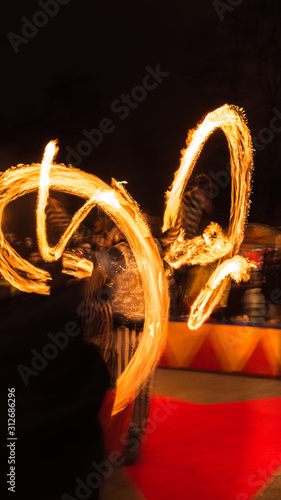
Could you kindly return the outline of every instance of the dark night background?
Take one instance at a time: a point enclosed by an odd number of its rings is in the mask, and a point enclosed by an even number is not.
[[[281,227],[281,132],[270,132],[270,121],[276,109],[280,114],[276,123],[281,126],[281,30],[280,26],[281,4],[279,0],[223,0],[217,3],[209,0],[162,2],[101,2],[70,0],[59,6],[59,11],[25,43],[19,43],[17,55],[7,35],[11,33],[22,36],[23,16],[32,22],[47,0],[15,1],[6,4],[1,16],[1,71],[0,171],[20,163],[40,162],[44,148],[49,140],[58,138],[60,151],[56,161],[68,163],[67,146],[76,151],[78,143],[85,138],[81,131],[98,128],[101,119],[108,118],[114,123],[114,131],[104,135],[99,146],[93,146],[91,154],[84,157],[78,167],[95,174],[110,184],[111,177],[128,181],[127,189],[141,207],[155,215],[163,215],[164,193],[171,184],[175,170],[179,167],[180,152],[185,146],[187,131],[192,128],[210,111],[226,103],[244,108],[253,138],[257,136],[260,146],[256,153],[252,200],[249,220]],[[142,84],[142,80],[147,73],[146,66],[155,69],[157,65],[169,75],[136,106],[125,119],[111,109],[112,103],[123,94],[130,94],[134,87]],[[228,160],[228,149],[222,133],[216,132],[208,141],[196,168],[196,173],[225,170]],[[220,190],[219,196],[215,198],[212,219],[227,226],[230,201],[230,187]],[[31,217],[27,201],[18,214],[18,222]]]

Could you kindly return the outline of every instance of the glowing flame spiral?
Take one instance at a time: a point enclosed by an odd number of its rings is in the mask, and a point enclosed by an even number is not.
[[[22,258],[6,241],[2,229],[3,211],[8,204],[19,197],[34,191],[38,191],[38,200],[36,212],[36,227],[39,250],[45,261],[53,261],[62,257],[65,271],[80,278],[91,274],[92,264],[87,261],[65,251],[69,239],[92,208],[97,205],[105,211],[113,220],[126,237],[135,257],[143,284],[146,314],[143,334],[138,348],[133,358],[118,380],[113,414],[118,412],[134,399],[140,388],[152,372],[165,345],[166,339],[169,300],[167,282],[162,262],[156,245],[136,203],[122,185],[113,180],[113,187],[109,186],[94,175],[86,173],[72,167],[53,163],[57,150],[56,141],[51,141],[46,147],[42,163],[11,168],[2,174],[0,186],[0,270],[3,277],[15,287],[22,291],[49,294],[48,282],[51,278],[48,272],[38,268]],[[198,328],[210,313],[218,301],[224,289],[226,280],[229,275],[235,280],[246,279],[251,264],[240,256],[235,257],[243,238],[243,233],[248,207],[252,167],[252,146],[250,134],[241,111],[233,106],[225,105],[209,114],[196,130],[189,134],[189,142],[174,180],[171,190],[168,194],[163,227],[164,231],[175,224],[185,186],[207,139],[216,128],[221,128],[227,137],[230,153],[232,181],[230,221],[228,235],[224,235],[222,229],[216,224],[212,223],[204,232],[202,236],[187,242],[183,235],[171,246],[165,257],[172,267],[177,267],[185,263],[202,265],[219,260],[219,265],[192,306],[188,324],[190,328]],[[46,234],[46,216],[45,211],[50,189],[82,197],[87,201],[74,215],[70,224],[56,245],[49,247]]]
[[[18,197],[38,189],[37,230],[39,249],[45,260],[55,260],[60,257],[69,239],[93,206],[98,205],[111,217],[126,237],[135,257],[143,284],[146,315],[143,334],[138,349],[130,363],[118,379],[113,414],[122,410],[136,395],[155,367],[166,340],[169,300],[167,283],[162,261],[155,243],[138,207],[121,184],[114,182],[114,189],[98,178],[74,168],[52,163],[57,144],[53,141],[47,145],[42,164],[23,166],[6,171],[1,178],[0,193],[0,259],[1,273],[5,279],[22,291],[49,294],[47,282],[50,278],[49,273],[34,266],[22,258],[5,240],[2,230],[2,217],[5,206]],[[50,188],[55,190],[83,197],[87,201],[75,214],[71,223],[56,246],[51,248],[47,242],[45,220],[45,209]],[[66,267],[74,266],[66,252]]]
[[[226,136],[229,149],[232,181],[230,218],[228,234],[224,235],[222,229],[218,224],[212,223],[208,226],[201,237],[197,237],[186,241],[183,234],[172,244],[166,253],[165,259],[171,266],[176,268],[183,264],[197,264],[204,265],[218,260],[222,262],[234,256],[238,251],[244,236],[244,225],[248,212],[252,170],[253,166],[253,152],[251,137],[242,112],[239,108],[226,104],[207,115],[201,124],[194,130],[189,132],[187,148],[183,153],[180,166],[176,173],[171,189],[167,194],[167,202],[164,216],[163,231],[167,230],[175,224],[180,207],[180,203],[187,183],[205,143],[214,130],[220,128]],[[206,285],[197,298],[191,308],[188,324],[189,328],[194,329],[198,328],[209,315],[219,300],[226,285],[226,276],[213,282],[212,275]],[[241,258],[235,262],[238,267],[234,276],[237,281],[248,278],[248,272],[252,264]],[[225,266],[219,266],[215,273],[224,273]],[[236,273],[240,267],[242,273]]]

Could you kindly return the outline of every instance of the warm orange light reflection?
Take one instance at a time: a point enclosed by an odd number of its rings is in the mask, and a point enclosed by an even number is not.
[[[225,133],[229,146],[232,182],[230,219],[228,232],[226,236],[218,224],[211,223],[205,230],[201,236],[186,241],[182,232],[179,237],[170,247],[166,253],[165,260],[173,267],[177,268],[183,264],[204,265],[218,260],[222,262],[234,256],[238,251],[244,236],[244,226],[248,211],[251,182],[251,176],[253,165],[252,145],[250,133],[241,110],[233,106],[225,105],[208,114],[204,120],[195,130],[188,134],[187,149],[183,151],[180,167],[176,173],[171,189],[167,194],[167,202],[164,217],[163,232],[175,224],[180,207],[180,203],[188,180],[206,141],[215,129],[219,128]],[[196,329],[208,317],[220,298],[226,282],[226,278],[215,280],[216,285],[202,290],[191,310],[188,323],[189,328]],[[241,257],[237,262],[236,277],[240,267],[241,277],[246,277],[245,269],[249,269],[250,263]],[[216,273],[223,272],[224,267],[218,266]],[[200,315],[196,312],[200,303]]]

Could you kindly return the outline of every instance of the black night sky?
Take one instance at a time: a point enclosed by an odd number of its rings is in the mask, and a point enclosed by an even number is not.
[[[281,227],[281,61],[280,0],[209,0],[162,2],[94,2],[90,0],[31,0],[26,2],[13,1],[6,5],[1,15],[1,104],[0,167],[2,171],[15,164],[38,162],[48,141],[57,138],[61,149],[56,161],[71,164],[95,174],[110,184],[111,177],[128,181],[127,189],[144,210],[148,210],[154,215],[163,215],[164,193],[172,182],[188,132],[210,111],[226,103],[244,107],[256,148],[254,180],[250,221]],[[196,168],[196,173],[226,170],[228,155],[226,141],[221,132],[216,132],[207,143]],[[221,190],[214,202],[213,220],[227,225],[230,200],[230,187]],[[90,146],[86,136],[95,129],[92,135],[97,143]]]

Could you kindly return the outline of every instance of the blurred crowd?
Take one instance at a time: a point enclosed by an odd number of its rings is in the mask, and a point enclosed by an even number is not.
[[[252,250],[245,250],[242,245],[240,253],[255,263],[256,267],[251,271],[250,281],[237,284],[230,279],[222,296],[210,319],[222,321],[245,323],[266,323],[281,325],[281,251],[277,249],[251,246]],[[172,229],[162,233],[161,229],[162,221],[160,217],[153,216],[147,212],[142,214],[150,228],[161,257],[164,258],[165,252],[171,243],[178,235],[181,228],[185,231],[186,238],[192,238],[200,232],[200,222],[204,213],[211,213],[212,207],[210,196],[206,196],[206,185],[210,194],[210,184],[208,176],[198,176],[185,192],[178,221]],[[100,209],[96,209],[89,222],[83,223],[70,240],[68,249],[77,255],[92,261],[95,266],[106,267],[106,260],[110,248],[125,240],[124,236],[110,218]],[[178,269],[173,269],[163,260],[168,280],[170,295],[170,317],[183,317],[188,316],[192,304],[216,267],[217,263],[201,266],[195,266],[185,265]],[[55,245],[64,231],[70,223],[71,217],[60,202],[50,197],[47,209],[48,231],[48,240],[50,245]],[[6,232],[5,237],[8,243],[24,258],[36,266],[49,270],[50,264],[43,261],[38,249],[36,238],[26,235],[20,239],[14,232]],[[4,299],[19,292],[2,278],[0,280],[0,299]]]
[[[211,315],[210,319],[226,322],[249,324],[260,324],[281,325],[281,251],[277,249],[257,247],[256,252],[250,252],[241,250],[240,254],[255,263],[256,267],[251,270],[250,279],[245,282],[235,283],[233,280],[229,279],[228,285],[219,303]],[[187,316],[193,302],[206,283],[214,269],[216,264],[204,266],[184,266],[174,272],[172,285],[170,286],[171,304],[170,315],[176,317]]]

